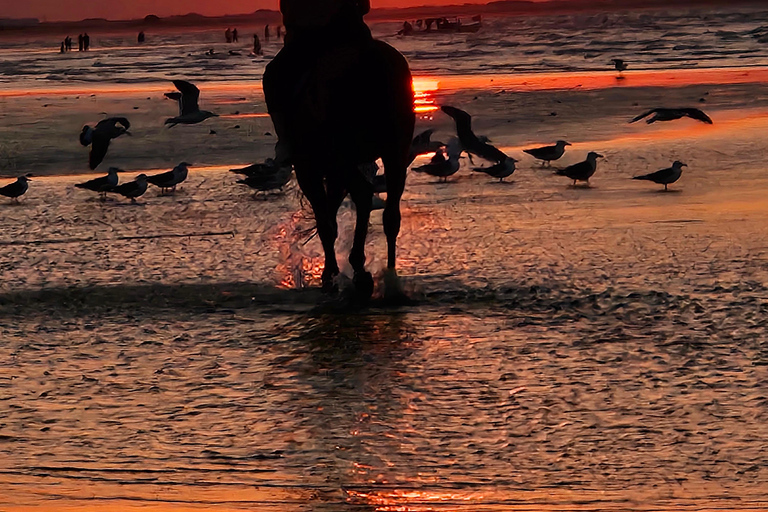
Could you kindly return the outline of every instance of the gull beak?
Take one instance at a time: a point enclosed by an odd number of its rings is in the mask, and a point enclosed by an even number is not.
[[[568,142],[567,143],[566,141],[565,146],[571,146],[572,144]]]
[[[687,167],[687,164],[683,163],[682,162],[681,166]]]
[[[600,154],[595,155],[599,158],[604,158],[604,156]]]

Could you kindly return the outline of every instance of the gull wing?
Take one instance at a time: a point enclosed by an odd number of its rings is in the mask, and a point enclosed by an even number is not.
[[[661,109],[657,108],[654,108],[632,119],[629,123],[633,123],[659,111]]]
[[[453,118],[457,125],[457,130],[464,128],[471,131],[471,115],[465,111],[462,110],[455,107],[449,106],[441,106],[441,110],[452,118]]]
[[[173,80],[173,84],[181,94],[180,103],[180,111],[182,116],[195,113],[199,111],[199,107],[198,103],[200,92],[198,88],[190,82],[182,80]]]
[[[89,166],[91,170],[96,169],[106,156],[111,140],[109,136],[105,136],[99,132],[94,132],[93,139],[89,156]]]
[[[96,129],[107,129],[111,130],[115,128],[115,125],[119,124],[123,126],[127,131],[130,127],[130,123],[127,118],[123,117],[111,117],[105,119],[96,124]]]
[[[709,124],[714,124],[710,117],[706,115],[703,111],[695,108],[687,108],[681,109],[685,114],[685,115],[693,119]]]

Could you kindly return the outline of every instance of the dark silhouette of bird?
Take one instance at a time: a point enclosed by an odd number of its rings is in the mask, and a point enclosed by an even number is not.
[[[176,186],[186,180],[190,164],[186,162],[182,162],[169,171],[147,177],[147,182],[152,184],[161,188],[161,194],[166,194],[167,189],[171,189],[172,193],[175,193]]]
[[[653,114],[655,114],[645,121],[649,124],[659,121],[670,121],[679,119],[683,117],[687,117],[709,124],[713,124],[713,121],[701,110],[694,108],[654,108],[632,119],[629,123],[633,123]]]
[[[275,160],[271,158],[267,158],[263,163],[256,163],[242,168],[230,169],[230,172],[246,176],[256,175],[273,174],[276,172],[277,164]]]
[[[474,167],[472,171],[485,173],[494,178],[497,178],[501,182],[507,177],[513,174],[516,170],[515,163],[518,161],[510,157],[503,161],[488,167]]]
[[[129,121],[123,117],[111,117],[101,121],[94,127],[84,126],[80,135],[80,141],[81,145],[86,146],[91,145],[91,149],[89,155],[89,166],[91,170],[95,169],[103,160],[108,150],[111,140],[116,138],[124,134],[131,135],[129,131],[130,125]]]
[[[148,184],[146,174],[140,174],[133,181],[119,185],[110,190],[109,192],[120,194],[127,198],[130,198],[132,203],[135,203],[137,198],[141,196],[146,192]]]
[[[584,181],[588,183],[590,178],[596,171],[597,158],[601,158],[604,156],[594,152],[589,152],[585,161],[580,162],[556,171],[557,175],[565,176],[573,180],[575,186],[577,181]]]
[[[438,141],[432,141],[431,137],[435,130],[433,129],[427,129],[413,138],[409,155],[409,166],[417,156],[439,151],[438,150],[446,144]]]
[[[11,198],[11,203],[19,203],[18,198],[27,192],[28,188],[28,183],[32,175],[28,174],[17,177],[16,181],[13,182],[0,188],[0,195]]]
[[[443,182],[447,181],[447,177],[451,176],[459,170],[460,164],[459,159],[461,155],[457,152],[449,150],[448,158],[446,159],[442,149],[436,152],[429,163],[424,165],[412,168],[415,172],[422,172],[437,177]]]
[[[557,160],[562,157],[565,151],[565,147],[571,145],[571,144],[563,140],[558,140],[555,145],[523,150],[525,153],[529,154],[535,158],[542,161],[542,165],[546,165],[549,166],[551,161]]]
[[[254,190],[254,198],[260,192],[270,192],[276,190],[281,190],[290,181],[293,169],[291,165],[278,165],[273,159],[270,163],[249,165],[249,171],[246,175],[246,179],[238,180],[237,183],[246,185]],[[241,173],[242,169],[236,169],[231,171]],[[262,166],[258,168],[254,166],[260,165]]]
[[[121,170],[115,167],[110,167],[107,175],[84,182],[76,184],[75,187],[93,191],[99,193],[100,198],[105,199],[107,192],[111,191],[114,187],[118,185],[119,178],[117,173],[121,171]]]
[[[189,82],[184,80],[173,80],[173,84],[177,88],[178,92],[164,93],[167,98],[178,101],[179,107],[179,114],[177,117],[169,118],[164,122],[171,127],[180,124],[197,124],[211,117],[219,116],[209,111],[200,110],[199,103],[200,90],[196,86]]]
[[[441,110],[454,119],[456,126],[458,138],[464,151],[468,153],[474,154],[491,162],[498,163],[508,158],[507,155],[495,147],[481,140],[471,129],[471,115],[460,109],[450,106],[442,106]]]
[[[668,185],[677,181],[682,176],[682,167],[686,167],[688,165],[679,161],[675,161],[670,168],[666,168],[646,175],[632,177],[634,179],[651,181],[655,183],[664,185],[664,191],[668,191]]]
[[[615,59],[611,59],[611,64],[612,62],[616,70],[620,73],[624,71],[628,68],[628,64],[622,59],[618,58],[613,58]]]

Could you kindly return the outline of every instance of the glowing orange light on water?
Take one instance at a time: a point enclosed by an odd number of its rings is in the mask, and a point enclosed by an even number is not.
[[[436,103],[435,96],[440,84],[438,80],[429,78],[420,78],[413,78],[414,102],[414,112],[418,114],[425,114],[436,111],[439,108]]]

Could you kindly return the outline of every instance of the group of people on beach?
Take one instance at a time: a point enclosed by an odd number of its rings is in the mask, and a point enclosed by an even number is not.
[[[90,47],[90,36],[86,33],[78,35],[78,51],[88,51]],[[73,45],[71,37],[67,36],[61,44],[60,49],[60,53],[72,51]]]

